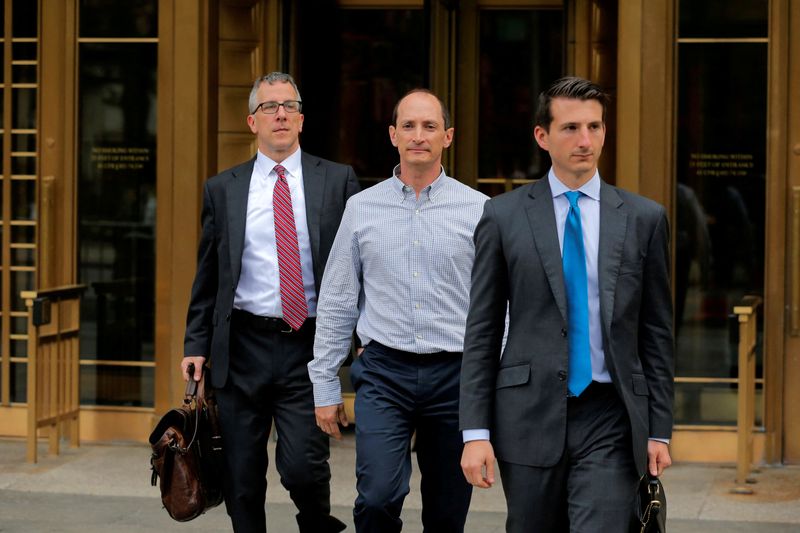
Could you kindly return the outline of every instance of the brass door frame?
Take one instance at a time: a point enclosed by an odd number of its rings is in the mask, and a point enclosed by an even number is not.
[[[799,279],[800,257],[800,179],[800,104],[796,96],[800,91],[800,7],[790,0],[771,0],[770,5],[770,32],[774,35],[770,50],[769,127],[768,157],[771,170],[767,182],[769,187],[768,206],[780,214],[774,214],[768,222],[768,249],[776,253],[768,255],[767,276],[777,278],[770,284],[767,296],[773,298],[765,326],[773,343],[772,350],[779,355],[770,375],[777,390],[769,392],[774,406],[775,426],[772,459],[800,465],[800,389],[797,385],[800,381],[800,332],[792,329],[797,317],[800,295]],[[785,314],[788,307],[789,317]]]
[[[800,350],[800,339],[791,336],[786,325],[786,296],[791,290],[788,274],[798,267],[786,253],[788,242],[790,187],[800,185],[800,158],[792,155],[792,147],[800,141],[800,109],[790,96],[800,91],[800,75],[790,67],[800,56],[800,11],[791,9],[789,0],[772,0],[769,5],[767,142],[766,219],[763,352],[764,370],[764,431],[755,435],[755,462],[800,462],[800,389],[788,386],[800,381],[800,368],[787,354]],[[641,89],[635,88],[640,98],[641,131],[638,183],[622,183],[627,188],[639,191],[669,206],[674,221],[675,96],[676,41],[677,29],[675,18],[678,0],[620,0],[620,13],[624,3],[642,4],[642,26],[641,53],[631,52],[634,43],[623,43],[624,31],[620,29],[620,50],[627,49],[648,73],[642,73]],[[715,427],[678,428],[673,437],[673,458],[677,460],[702,461],[734,461],[736,447],[734,428]],[[620,150],[621,167],[635,168],[630,160]],[[662,57],[664,61],[644,61],[653,57]],[[668,95],[660,87],[668,88]]]

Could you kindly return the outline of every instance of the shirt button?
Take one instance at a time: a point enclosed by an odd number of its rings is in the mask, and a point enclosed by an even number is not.
[[[560,333],[562,337],[567,337],[567,330],[564,328],[562,328]]]
[[[414,240],[413,243],[413,245],[417,246],[418,244],[419,246],[419,242],[418,240]]]
[[[417,334],[416,337],[416,338],[421,340],[423,338],[421,334]]]
[[[419,273],[417,272],[413,272],[413,277],[418,277]]]
[[[415,214],[419,214],[420,210],[418,209],[416,209],[415,212]]]
[[[558,374],[558,378],[561,382],[562,381],[566,380],[567,374],[565,371],[559,371]]]
[[[421,307],[419,303],[417,303],[416,305],[415,303],[415,308],[417,309],[421,309],[419,308]]]

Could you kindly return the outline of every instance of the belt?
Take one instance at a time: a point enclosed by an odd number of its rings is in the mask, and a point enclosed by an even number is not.
[[[235,309],[232,312],[232,319],[235,323],[244,325],[255,330],[273,333],[278,333],[290,335],[313,334],[315,330],[315,317],[307,317],[300,329],[295,330],[281,318],[258,316],[243,310]]]

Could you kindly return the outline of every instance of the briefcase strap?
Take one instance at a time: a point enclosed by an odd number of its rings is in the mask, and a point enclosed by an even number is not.
[[[647,527],[651,520],[655,520],[656,517],[661,510],[661,502],[659,499],[660,486],[657,479],[651,479],[648,484],[648,492],[650,499],[650,501],[646,507],[641,519],[641,526],[640,533],[646,533]]]

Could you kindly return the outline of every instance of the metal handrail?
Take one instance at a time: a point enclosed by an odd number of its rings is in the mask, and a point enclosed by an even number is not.
[[[35,291],[20,291],[28,311],[28,362],[27,385],[28,421],[27,434],[27,462],[37,462],[37,437],[39,428],[48,428],[49,452],[58,455],[62,426],[66,424],[71,446],[79,447],[79,363],[80,299],[86,285],[69,285]]]
[[[758,313],[762,305],[762,297],[754,296],[744,296],[739,305],[734,306],[733,313],[738,316],[739,328],[738,360],[737,448],[737,465],[736,486],[730,491],[739,494],[753,494],[753,489],[749,486],[756,482],[751,476],[753,460],[753,437],[755,421],[755,390],[757,331]]]

